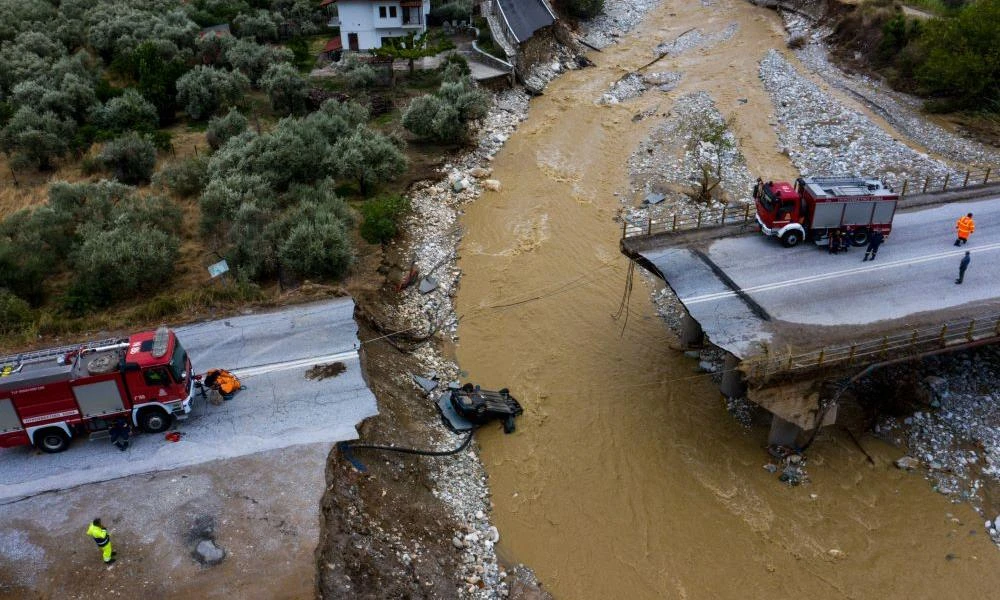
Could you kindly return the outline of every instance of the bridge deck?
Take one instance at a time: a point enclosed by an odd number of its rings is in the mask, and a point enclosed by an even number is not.
[[[711,342],[744,359],[761,355],[766,343],[771,352],[809,352],[836,345],[857,343],[963,319],[996,317],[1000,310],[1000,202],[993,198],[899,212],[892,233],[880,250],[876,262],[862,262],[864,248],[853,248],[847,253],[833,255],[809,242],[793,249],[783,248],[778,241],[756,233],[722,239],[693,241],[678,247],[665,240],[661,246],[639,251],[643,258],[657,268]],[[976,229],[967,247],[954,248],[954,220],[967,212],[975,213]],[[973,258],[963,285],[955,285],[959,261],[968,249]]]

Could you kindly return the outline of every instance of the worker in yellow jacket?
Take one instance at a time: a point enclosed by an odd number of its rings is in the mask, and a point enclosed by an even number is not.
[[[102,552],[102,556],[104,563],[109,565],[115,562],[115,552],[113,551],[109,532],[103,527],[99,518],[93,520],[86,532],[88,536],[92,537]]]
[[[958,219],[956,223],[957,237],[954,246],[966,244],[970,235],[975,231],[975,224],[973,218],[973,214],[970,212],[965,216]]]

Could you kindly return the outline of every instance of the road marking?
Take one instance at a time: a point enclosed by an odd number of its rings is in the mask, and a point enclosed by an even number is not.
[[[964,255],[965,248],[958,250],[953,250],[916,258],[878,263],[862,263],[866,266],[797,278],[783,281],[742,288],[743,292],[748,293],[773,290],[796,285],[823,281],[839,278],[846,276],[924,263]],[[734,291],[724,291],[687,298],[680,298],[685,305],[702,303],[737,296]],[[1000,242],[977,247],[969,252],[974,253],[1000,249]]]
[[[322,356],[248,367],[231,370],[235,375],[242,378],[306,367],[311,367],[318,364],[348,360],[359,357],[356,349],[344,352]]]

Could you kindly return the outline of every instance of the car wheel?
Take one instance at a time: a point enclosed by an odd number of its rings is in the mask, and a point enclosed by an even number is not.
[[[58,453],[66,450],[69,446],[70,441],[69,437],[63,429],[53,427],[36,432],[34,437],[36,447],[40,450],[47,453]]]

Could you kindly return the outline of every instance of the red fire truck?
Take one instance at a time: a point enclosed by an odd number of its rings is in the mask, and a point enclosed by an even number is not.
[[[158,330],[135,334],[125,339],[112,339],[81,345],[56,348],[0,358],[0,448],[32,444],[44,452],[53,453],[67,449],[71,439],[109,428],[115,420],[122,418],[146,432],[155,433],[168,429],[174,417],[185,418],[190,411],[195,388],[191,362],[173,331],[161,326]]]
[[[778,237],[786,247],[792,247],[807,239],[812,239],[818,245],[827,245],[830,240],[830,234],[839,231],[856,246],[867,244],[870,232],[878,230],[888,237],[899,196],[879,179],[859,177],[806,177],[797,179],[794,186],[787,182],[757,180],[753,194],[756,206],[756,218],[764,235]]]

